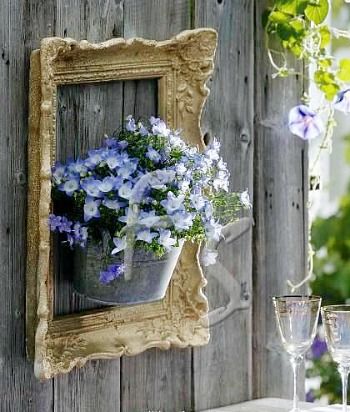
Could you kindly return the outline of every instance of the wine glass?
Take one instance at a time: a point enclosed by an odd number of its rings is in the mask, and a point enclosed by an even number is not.
[[[279,332],[283,346],[289,355],[293,371],[293,409],[289,412],[302,412],[298,407],[297,384],[298,371],[299,365],[303,362],[305,353],[310,347],[315,337],[316,333],[321,303],[321,298],[317,296],[290,295],[288,296],[273,297],[273,302],[275,310],[276,319]]]
[[[347,397],[348,377],[350,369],[350,305],[330,305],[322,308],[322,318],[324,326],[327,345],[329,351],[333,359],[338,365],[338,370],[341,376],[342,382],[342,402],[343,404],[342,411],[347,412]]]

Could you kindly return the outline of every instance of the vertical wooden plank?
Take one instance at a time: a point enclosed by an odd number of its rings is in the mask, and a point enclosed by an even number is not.
[[[292,391],[290,366],[279,344],[271,300],[271,296],[289,292],[286,281],[289,279],[296,282],[305,276],[306,270],[307,214],[306,205],[308,188],[307,181],[307,145],[300,139],[291,135],[286,126],[289,109],[298,102],[302,94],[303,84],[298,77],[271,80],[272,70],[267,58],[261,21],[261,14],[269,2],[258,0],[254,2],[256,7],[255,36],[255,108],[256,112],[255,121],[254,190],[254,215],[255,219],[254,242],[254,356],[253,360],[254,370],[254,397],[273,396],[290,396]]]
[[[124,357],[121,361],[122,368],[121,373],[122,381],[121,408],[122,412],[146,411],[150,410],[155,411],[178,412],[184,410],[188,411],[192,410],[191,397],[191,349],[187,350],[172,350],[168,351],[150,350],[141,355],[131,358]],[[189,28],[190,24],[190,16],[189,1],[179,0],[175,2],[168,0],[126,0],[124,8],[124,37],[129,38],[135,36],[160,40],[169,38],[184,29]],[[157,113],[156,102],[150,98],[152,90],[147,90],[148,86],[138,83],[126,82],[124,92],[124,115],[133,114],[137,116],[146,116]]]
[[[58,377],[54,379],[55,411],[59,412],[74,411],[79,412],[106,411],[117,412],[121,409],[119,403],[120,397],[119,360],[103,360],[89,362],[84,368],[74,371],[68,375]],[[76,102],[76,107],[73,111],[78,117],[73,116],[67,124],[68,130],[63,131],[66,139],[70,137],[68,133],[79,129],[78,137],[82,137],[85,142],[78,148],[85,151],[88,145],[94,147],[105,131],[117,127],[120,123],[122,116],[121,108],[122,100],[122,84],[117,82],[108,86],[91,85],[80,88],[81,94],[77,91],[67,90],[64,99],[68,102],[72,103]],[[56,35],[61,36],[68,36],[77,39],[86,39],[93,42],[104,41],[111,37],[123,35],[123,1],[100,0],[95,2],[72,0],[57,0]],[[81,308],[81,302],[73,302],[74,307]],[[65,310],[63,305],[70,304],[62,299],[62,310]]]
[[[211,91],[205,107],[202,123],[203,132],[208,133],[207,137],[216,135],[221,142],[221,151],[231,174],[230,185],[231,189],[241,191],[247,188],[252,194],[253,178],[253,100],[254,78],[253,70],[254,60],[252,43],[253,25],[253,3],[248,0],[219,1],[215,0],[196,0],[194,14],[195,27],[207,26],[215,28],[219,35],[214,74],[209,85]],[[228,308],[224,320],[220,316],[210,317],[211,321],[222,322],[210,325],[211,338],[208,346],[194,349],[194,387],[195,411],[239,402],[248,399],[251,395],[251,307],[249,301],[252,279],[251,229],[248,223],[245,233],[232,243],[225,242],[220,246],[218,263],[205,271],[208,282],[206,290],[211,311],[221,307]]]
[[[52,386],[50,382],[40,383],[34,376],[32,363],[26,359],[25,340],[25,278],[26,256],[26,226],[27,182],[26,178],[27,162],[26,150],[28,127],[27,119],[28,115],[27,103],[28,95],[29,53],[39,35],[50,32],[49,28],[41,22],[42,15],[48,12],[53,4],[49,1],[39,9],[35,7],[32,1],[24,2],[15,0],[10,2],[2,2],[0,14],[0,91],[2,106],[0,113],[0,197],[1,201],[0,214],[0,251],[1,281],[0,296],[1,306],[0,329],[1,334],[0,347],[0,389],[1,411],[52,411]],[[29,16],[33,27],[28,25]],[[35,27],[37,33],[32,32]]]

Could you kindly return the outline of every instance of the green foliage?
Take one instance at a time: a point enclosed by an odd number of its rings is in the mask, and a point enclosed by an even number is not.
[[[263,15],[263,24],[265,28],[267,42],[267,46],[270,51],[269,55],[271,62],[277,71],[276,75],[280,77],[285,77],[296,73],[295,69],[287,66],[287,56],[284,52],[289,52],[298,59],[303,59],[307,67],[312,64],[316,68],[313,81],[328,101],[332,101],[342,87],[344,82],[350,81],[350,59],[344,59],[340,61],[339,65],[336,65],[335,59],[328,55],[326,48],[333,39],[330,27],[324,23],[328,15],[330,8],[329,0],[275,0],[272,7],[265,11]],[[283,64],[281,67],[274,59],[274,55],[283,56]],[[279,45],[279,49],[275,50],[270,49],[270,39],[274,39],[274,44]]]

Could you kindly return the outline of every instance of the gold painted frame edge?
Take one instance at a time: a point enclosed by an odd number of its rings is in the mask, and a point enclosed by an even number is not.
[[[176,268],[170,290],[164,302],[139,306],[150,308],[154,304],[154,312],[165,309],[163,317],[142,315],[132,308],[114,308],[100,311],[68,315],[61,319],[53,319],[50,297],[50,235],[47,225],[50,201],[50,169],[53,156],[55,137],[55,91],[58,84],[64,84],[64,75],[59,82],[55,76],[61,70],[69,67],[69,58],[75,57],[86,71],[91,55],[99,71],[99,58],[115,60],[108,69],[112,71],[101,81],[118,80],[118,68],[133,67],[129,78],[137,79],[137,68],[141,58],[145,58],[146,64],[142,59],[143,75],[151,72],[154,64],[160,59],[171,63],[168,68],[173,78],[173,90],[168,90],[165,84],[160,83],[159,111],[172,127],[183,127],[185,136],[190,136],[193,143],[203,148],[200,120],[203,107],[209,91],[205,84],[212,72],[218,34],[212,29],[188,30],[169,40],[159,42],[137,38],[128,40],[114,39],[94,45],[83,40],[79,43],[71,39],[51,38],[43,39],[40,50],[34,51],[31,56],[29,114],[28,174],[27,275],[27,353],[34,361],[35,375],[41,379],[48,379],[60,373],[67,373],[75,366],[83,366],[88,359],[109,358],[138,354],[151,347],[167,349],[172,346],[181,348],[206,344],[209,340],[208,303],[202,289],[206,283],[198,262],[198,246],[187,243]],[[74,69],[67,84],[79,82],[80,76],[74,78]],[[126,58],[124,66],[117,61],[119,53]],[[103,326],[95,324],[97,316],[103,319]],[[101,69],[96,78],[100,80],[106,73]]]

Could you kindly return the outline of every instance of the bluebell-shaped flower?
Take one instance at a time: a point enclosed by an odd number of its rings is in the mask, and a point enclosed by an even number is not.
[[[99,206],[101,202],[101,200],[97,200],[91,197],[87,197],[85,200],[84,208],[84,221],[86,222],[92,219],[92,218],[96,218],[100,217]]]
[[[127,245],[126,237],[120,238],[116,238],[116,236],[113,240],[114,246],[115,246],[111,252],[112,255],[114,255],[125,249]]]
[[[118,192],[119,196],[125,199],[129,199],[132,193],[132,184],[131,182],[127,182],[122,185],[121,186],[118,190]]]
[[[123,264],[111,264],[113,265],[109,265],[105,271],[101,271],[100,273],[99,282],[103,284],[107,284],[114,280],[118,278],[124,273],[125,269],[125,265]]]
[[[194,217],[195,215],[191,213],[189,213],[183,210],[179,210],[181,211],[177,211],[171,215],[170,214],[170,219],[171,219],[176,229],[181,230],[186,230],[190,228],[192,226]]]
[[[205,205],[205,200],[202,195],[194,193],[190,195],[190,199],[192,207],[193,207],[198,211],[200,211]]]
[[[113,150],[109,150],[104,159],[108,166],[110,170],[113,170],[122,165],[122,160],[119,153],[117,151]]]
[[[161,159],[161,156],[158,151],[153,148],[154,147],[149,146],[145,156],[151,160],[151,161],[155,163],[159,163]]]
[[[289,113],[289,128],[291,132],[304,140],[307,140],[315,138],[322,134],[324,130],[324,126],[322,120],[318,114],[314,111],[308,107],[304,105],[299,105],[292,108]]]
[[[87,159],[85,161],[85,165],[89,168],[93,168],[99,164],[103,161],[103,156],[105,153],[105,149],[95,149],[90,151],[89,150]]]
[[[248,190],[246,190],[240,193],[240,201],[245,208],[247,209],[251,209],[252,207]]]
[[[127,115],[125,127],[127,131],[131,132],[135,132],[136,130],[136,125],[135,120],[130,114],[128,117]]]
[[[80,189],[79,184],[79,179],[74,177],[73,177],[58,186],[58,189],[65,192],[67,196],[72,196],[74,192]]]
[[[215,264],[217,259],[218,253],[218,251],[216,250],[212,250],[205,247],[204,247],[202,252],[201,255],[201,263],[205,266],[207,266]]]
[[[103,199],[102,204],[106,207],[112,210],[118,211],[124,204],[120,202],[116,199],[112,199],[107,198]]]
[[[223,225],[221,225],[213,219],[210,219],[205,225],[205,230],[207,238],[210,239],[217,241],[219,241],[221,236],[222,226]]]
[[[57,185],[61,184],[65,176],[67,171],[65,166],[60,163],[61,162],[56,162],[56,163],[52,168],[52,177],[54,181]]]
[[[121,178],[119,177],[106,176],[102,181],[99,181],[98,188],[100,192],[107,193],[112,191],[115,189],[119,189],[123,182]]]
[[[75,174],[82,176],[86,175],[86,174],[88,170],[85,164],[85,161],[81,159],[78,158],[76,161],[73,161],[69,163],[67,167],[69,172]]]
[[[94,197],[99,198],[97,197],[102,197],[102,194],[99,188],[101,181],[89,177],[85,179],[81,180],[81,186],[87,194],[90,197]]]
[[[145,241],[147,243],[151,243],[153,239],[154,238],[158,236],[157,233],[153,233],[149,230],[151,229],[142,229],[138,231],[136,235],[136,239],[139,240]]]
[[[345,113],[350,113],[350,88],[348,88],[338,93],[336,100],[334,104],[334,108]]]
[[[184,195],[180,195],[176,196],[173,192],[169,191],[167,194],[167,199],[162,200],[160,203],[166,210],[168,214],[172,214],[176,211],[185,209],[184,208],[184,201],[185,197]]]
[[[171,231],[167,229],[160,229],[159,232],[159,236],[158,243],[163,246],[164,246],[167,251],[169,251],[175,246],[177,242],[176,239],[172,238],[171,235]]]

